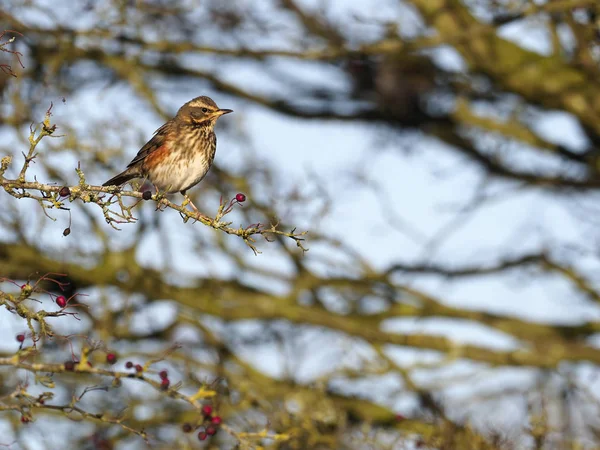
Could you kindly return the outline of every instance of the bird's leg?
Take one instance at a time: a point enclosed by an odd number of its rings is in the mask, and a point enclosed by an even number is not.
[[[200,214],[200,211],[198,209],[194,204],[188,196],[189,203],[194,211],[199,214]]]
[[[182,204],[184,207],[190,204],[195,213],[200,214],[200,212],[198,209],[191,200],[189,196],[188,196],[186,192],[181,192],[184,197],[184,201]]]

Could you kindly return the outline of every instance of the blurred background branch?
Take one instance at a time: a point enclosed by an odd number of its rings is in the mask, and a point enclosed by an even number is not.
[[[88,448],[457,449],[581,449],[598,447],[600,251],[598,192],[600,185],[600,11],[596,1],[363,0],[358,2],[286,0],[272,2],[127,0],[64,2],[16,0],[0,9],[0,34],[1,156],[0,261],[3,342],[0,354],[0,444],[18,448],[65,448]],[[219,151],[209,176],[189,194],[205,216],[197,216],[169,198],[132,191],[97,186],[125,164],[163,120],[172,117],[179,105],[199,94],[232,104],[238,120],[219,125]],[[305,229],[310,233],[310,251],[302,252]],[[29,131],[47,113],[38,135]],[[242,192],[248,200],[229,202]]]

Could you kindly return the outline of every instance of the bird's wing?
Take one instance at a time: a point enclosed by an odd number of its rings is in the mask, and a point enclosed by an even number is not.
[[[169,121],[156,130],[154,136],[141,148],[137,154],[133,159],[127,166],[129,168],[136,165],[141,162],[152,153],[163,145],[167,140],[168,132],[170,127],[172,126],[171,121]]]

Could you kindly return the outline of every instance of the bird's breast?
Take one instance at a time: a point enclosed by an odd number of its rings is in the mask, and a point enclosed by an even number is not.
[[[185,191],[200,182],[204,177],[212,164],[216,151],[216,137],[214,132],[201,129],[190,128],[171,143],[169,152],[160,165],[149,174],[150,181],[161,191],[171,193]]]

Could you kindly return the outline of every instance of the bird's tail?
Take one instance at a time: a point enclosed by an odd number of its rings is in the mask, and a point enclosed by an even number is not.
[[[102,186],[120,186],[124,184],[133,179],[141,177],[137,171],[132,170],[129,168],[124,171],[105,182]]]

